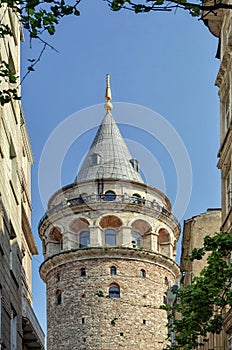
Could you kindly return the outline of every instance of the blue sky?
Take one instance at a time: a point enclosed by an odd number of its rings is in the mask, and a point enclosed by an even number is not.
[[[190,157],[193,175],[192,195],[184,219],[205,211],[208,207],[220,207],[220,174],[216,167],[219,144],[219,103],[217,89],[214,85],[219,63],[215,57],[217,46],[217,39],[213,37],[203,23],[180,10],[175,13],[158,13],[136,15],[130,12],[124,11],[113,13],[104,1],[83,0],[80,8],[82,16],[64,19],[57,29],[56,36],[47,39],[60,53],[47,49],[41,61],[36,67],[36,71],[30,74],[24,82],[22,88],[23,106],[28,127],[35,161],[32,171],[32,193],[33,199],[32,227],[38,247],[41,252],[41,245],[37,231],[38,222],[44,213],[44,209],[40,200],[38,186],[38,167],[42,150],[47,139],[52,132],[61,122],[74,113],[94,105],[104,103],[105,83],[106,72],[111,74],[113,101],[140,105],[159,113],[170,123],[182,139]],[[166,184],[166,193],[173,202],[176,192],[176,178],[174,166],[158,141],[150,139],[143,133],[138,134],[132,126],[126,127],[122,125],[121,130],[124,138],[140,143],[150,150],[162,169]],[[70,183],[74,180],[80,162],[91,143],[96,129],[92,129],[81,136],[71,148],[64,160],[62,172],[62,185]],[[43,258],[41,254],[35,257],[33,264],[33,281],[34,309],[45,329],[45,285],[40,279],[38,270]],[[27,59],[36,57],[40,44],[34,43],[31,50],[27,39],[22,45],[22,76],[28,64]],[[105,112],[102,106],[102,119]],[[86,122],[80,118],[79,123]],[[117,122],[117,107],[115,118]]]

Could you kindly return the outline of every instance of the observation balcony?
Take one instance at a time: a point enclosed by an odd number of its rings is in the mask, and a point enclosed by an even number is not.
[[[46,212],[39,222],[39,229],[43,222],[49,217],[54,214],[60,212],[67,211],[67,209],[77,210],[83,212],[93,210],[119,210],[130,211],[149,214],[153,216],[166,218],[168,221],[172,221],[172,225],[180,227],[179,223],[175,216],[163,206],[162,206],[155,200],[151,201],[144,198],[133,196],[132,197],[125,195],[118,195],[114,194],[110,195],[101,195],[94,194],[90,195],[82,196],[76,198],[72,198],[66,199]]]

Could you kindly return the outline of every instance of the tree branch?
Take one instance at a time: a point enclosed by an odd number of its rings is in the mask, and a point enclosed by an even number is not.
[[[136,13],[144,13],[154,11],[170,11],[175,10],[179,8],[189,11],[192,16],[201,17],[203,12],[207,11],[208,12],[213,12],[219,9],[227,9],[232,10],[232,4],[225,3],[221,1],[213,0],[213,3],[207,5],[206,2],[190,2],[183,0],[172,0],[167,2],[166,0],[143,0],[134,2],[130,0],[105,0],[113,11],[118,11],[124,9],[132,11]]]

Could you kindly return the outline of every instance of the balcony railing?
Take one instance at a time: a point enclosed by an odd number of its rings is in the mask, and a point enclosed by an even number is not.
[[[159,204],[154,200],[154,201],[147,200],[147,199],[134,196],[130,197],[125,195],[111,195],[107,194],[107,195],[101,194],[103,195],[92,194],[94,195],[87,195],[82,197],[72,198],[55,206],[46,212],[44,216],[40,219],[39,227],[45,219],[50,215],[61,210],[69,207],[73,207],[86,205],[90,207],[97,204],[107,204],[107,209],[115,209],[115,205],[125,205],[135,206],[139,209],[140,208],[147,208],[152,209],[158,213],[170,218],[174,221],[179,225],[178,221],[175,216],[164,207]]]

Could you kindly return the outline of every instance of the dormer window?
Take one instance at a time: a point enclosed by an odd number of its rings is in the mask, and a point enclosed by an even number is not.
[[[130,160],[130,162],[134,170],[137,170],[135,171],[139,172],[139,163],[137,159],[133,158]]]
[[[94,166],[100,164],[101,156],[100,155],[95,153],[95,155],[94,153],[91,157],[91,166]]]

